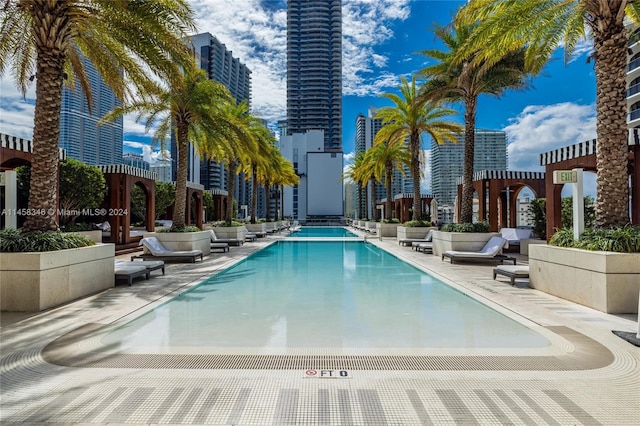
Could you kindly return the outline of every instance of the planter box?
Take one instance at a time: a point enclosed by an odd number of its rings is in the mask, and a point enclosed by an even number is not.
[[[181,250],[201,250],[204,256],[208,256],[210,252],[211,235],[209,231],[201,231],[197,232],[184,232],[180,233],[172,232],[161,232],[145,233],[143,237],[156,237],[162,244],[167,249],[176,251]],[[217,237],[222,237],[218,233],[218,228],[215,228]]]
[[[266,222],[264,223],[265,227],[265,231],[269,233],[272,233],[277,231],[277,224],[274,222]]]
[[[411,227],[397,226],[397,241],[408,239],[423,239],[426,235],[431,229],[436,230],[438,229],[435,227]]]
[[[378,222],[372,221],[365,221],[364,226],[367,232],[375,233],[377,232],[377,228]]]
[[[247,228],[244,226],[238,226],[236,227],[216,227],[212,228],[219,239],[237,239],[241,241],[245,241],[245,236],[247,232]],[[206,231],[209,235],[211,234],[207,231]]]
[[[608,313],[616,314],[625,313],[637,313],[640,288],[640,253],[620,253],[592,251],[543,245],[533,245],[529,247],[530,286],[546,293]]]
[[[546,240],[529,238],[525,238],[520,240],[520,254],[529,256],[529,245],[540,244],[544,245],[547,243]]]
[[[437,256],[441,256],[443,252],[450,250],[463,251],[479,251],[488,242],[491,237],[496,236],[500,237],[501,233],[474,233],[452,232],[435,231],[433,234],[433,254]]]
[[[394,223],[376,223],[376,230],[379,237],[397,237],[397,230],[401,225]]]
[[[2,311],[36,312],[63,304],[114,287],[114,264],[115,248],[114,244],[98,244],[94,246],[73,249],[35,253],[1,253],[0,258],[0,295]]]
[[[253,224],[247,223],[245,226],[248,231],[251,232],[266,232],[266,224],[264,223],[259,223]]]
[[[102,242],[102,231],[100,230],[92,230],[90,231],[84,231],[72,232],[74,233],[86,236],[88,238],[93,241],[97,244]]]

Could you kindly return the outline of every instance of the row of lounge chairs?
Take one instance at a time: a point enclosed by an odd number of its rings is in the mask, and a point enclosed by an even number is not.
[[[459,251],[449,250],[443,252],[441,260],[449,259],[451,263],[469,261],[477,262],[482,261],[500,263],[493,271],[493,279],[496,279],[497,275],[503,275],[510,279],[511,285],[515,285],[515,280],[519,278],[529,278],[529,265],[516,265],[517,261],[515,257],[507,256],[502,253],[503,249],[509,245],[509,241],[505,238],[493,236],[489,240],[479,251]],[[425,253],[433,253],[433,230],[431,230],[421,239],[402,239],[398,241],[399,244],[405,246],[411,245],[412,249],[418,251]],[[502,265],[506,261],[512,261],[514,265]]]
[[[169,250],[155,237],[146,237],[141,239],[139,244],[144,247],[142,254],[132,256],[130,261],[116,260],[115,267],[115,277],[116,281],[126,281],[130,286],[135,278],[144,277],[149,280],[151,270],[162,269],[163,276],[165,272],[165,261],[187,261],[194,264],[198,258],[202,261],[204,253],[200,250]],[[219,238],[213,229],[209,230],[211,237],[210,249],[219,251],[223,253],[228,252],[231,246],[241,246],[247,241],[254,241],[258,238],[262,238],[266,236],[267,232],[252,232],[245,234],[245,240],[234,238]]]

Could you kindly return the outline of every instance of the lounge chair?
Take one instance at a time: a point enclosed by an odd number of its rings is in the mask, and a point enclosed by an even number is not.
[[[243,242],[245,241],[235,238],[218,238],[215,233],[213,229],[210,229],[211,238],[211,242],[214,243],[227,243],[228,245],[239,246],[245,243]]]
[[[432,253],[433,251],[433,243],[431,242],[413,242],[412,245],[412,249],[425,253]]]
[[[138,266],[142,265],[146,267],[149,272],[156,270],[161,269],[163,275],[165,275],[165,265],[164,261],[160,260],[139,261],[135,261],[115,260],[115,264],[116,266],[120,265],[125,266],[129,265]]]
[[[411,244],[413,249],[413,243],[431,242],[432,241],[433,233],[433,229],[430,229],[427,233],[424,238],[412,238],[402,239],[398,240],[399,245],[407,246]]]
[[[172,251],[165,248],[156,237],[145,237],[140,242],[148,252],[136,256],[132,256],[130,260],[139,259],[150,259],[167,260],[180,261],[186,259],[195,264],[196,258],[200,257],[200,260],[203,260],[203,252],[200,250]]]
[[[510,278],[510,282],[513,287],[515,284],[515,279],[520,278],[529,278],[529,265],[499,265],[493,269],[493,279],[495,280],[497,275],[503,275]]]
[[[257,241],[255,240],[259,237],[254,233],[247,232],[246,234],[245,232],[245,240],[246,242],[250,242]]]
[[[116,281],[121,280],[126,280],[130,287],[134,278],[145,276],[149,280],[150,272],[146,266],[142,265],[124,264],[120,264],[116,263],[114,266],[115,278]]]
[[[502,254],[501,251],[507,243],[507,240],[501,237],[493,236],[490,239],[480,251],[453,251],[453,250],[442,252],[442,260],[449,258],[452,264],[453,263],[460,260],[473,261],[488,261],[499,262],[501,263],[506,260],[513,261],[514,265],[516,264],[516,259]]]

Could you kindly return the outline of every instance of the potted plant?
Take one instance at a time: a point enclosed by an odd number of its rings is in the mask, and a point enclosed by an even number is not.
[[[530,286],[550,294],[608,313],[637,313],[640,288],[640,227],[628,226],[620,228],[605,230],[587,229],[578,240],[573,240],[573,229],[565,228],[557,232],[550,240],[548,245],[537,245],[529,247]]]
[[[398,226],[396,230],[397,236],[398,241],[402,240],[415,239],[423,239],[426,235],[431,229],[435,230],[438,228],[433,226],[432,222],[425,220],[418,220],[414,221],[408,221],[403,223],[402,226]]]
[[[226,221],[219,221],[211,223],[211,227],[215,228],[215,232],[218,237],[225,239],[236,239],[244,241],[248,229],[246,226],[247,224],[234,220],[233,219],[230,223]]]
[[[187,226],[179,227],[173,226],[169,228],[159,229],[157,232],[145,233],[143,237],[156,237],[168,250],[201,250],[204,256],[208,256],[210,252],[211,234],[207,231],[203,231],[194,226]]]
[[[99,292],[114,286],[114,264],[115,246],[111,244],[98,244],[78,233],[42,232],[22,234],[18,229],[7,229],[0,232],[0,277],[1,307],[2,311],[23,311],[34,312],[57,306],[79,298]]]
[[[481,249],[489,240],[493,236],[500,236],[501,233],[489,232],[489,226],[487,222],[448,224],[443,225],[441,229],[433,232],[433,254],[439,256],[444,252],[449,250],[468,251],[476,251]]]
[[[379,237],[397,237],[397,229],[400,224],[400,220],[393,218],[395,219],[387,220],[385,219],[381,221],[376,223],[376,230]]]

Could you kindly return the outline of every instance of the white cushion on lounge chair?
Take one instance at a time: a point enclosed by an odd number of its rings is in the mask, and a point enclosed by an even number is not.
[[[190,257],[202,254],[202,250],[175,251],[169,250],[164,247],[156,237],[145,237],[139,242],[154,256],[160,256],[158,257],[167,256],[179,257],[181,256]]]
[[[445,255],[457,257],[480,258],[492,258],[498,255],[507,242],[507,240],[500,237],[494,236],[490,238],[490,239],[480,251],[455,251],[451,250],[443,252]]]

